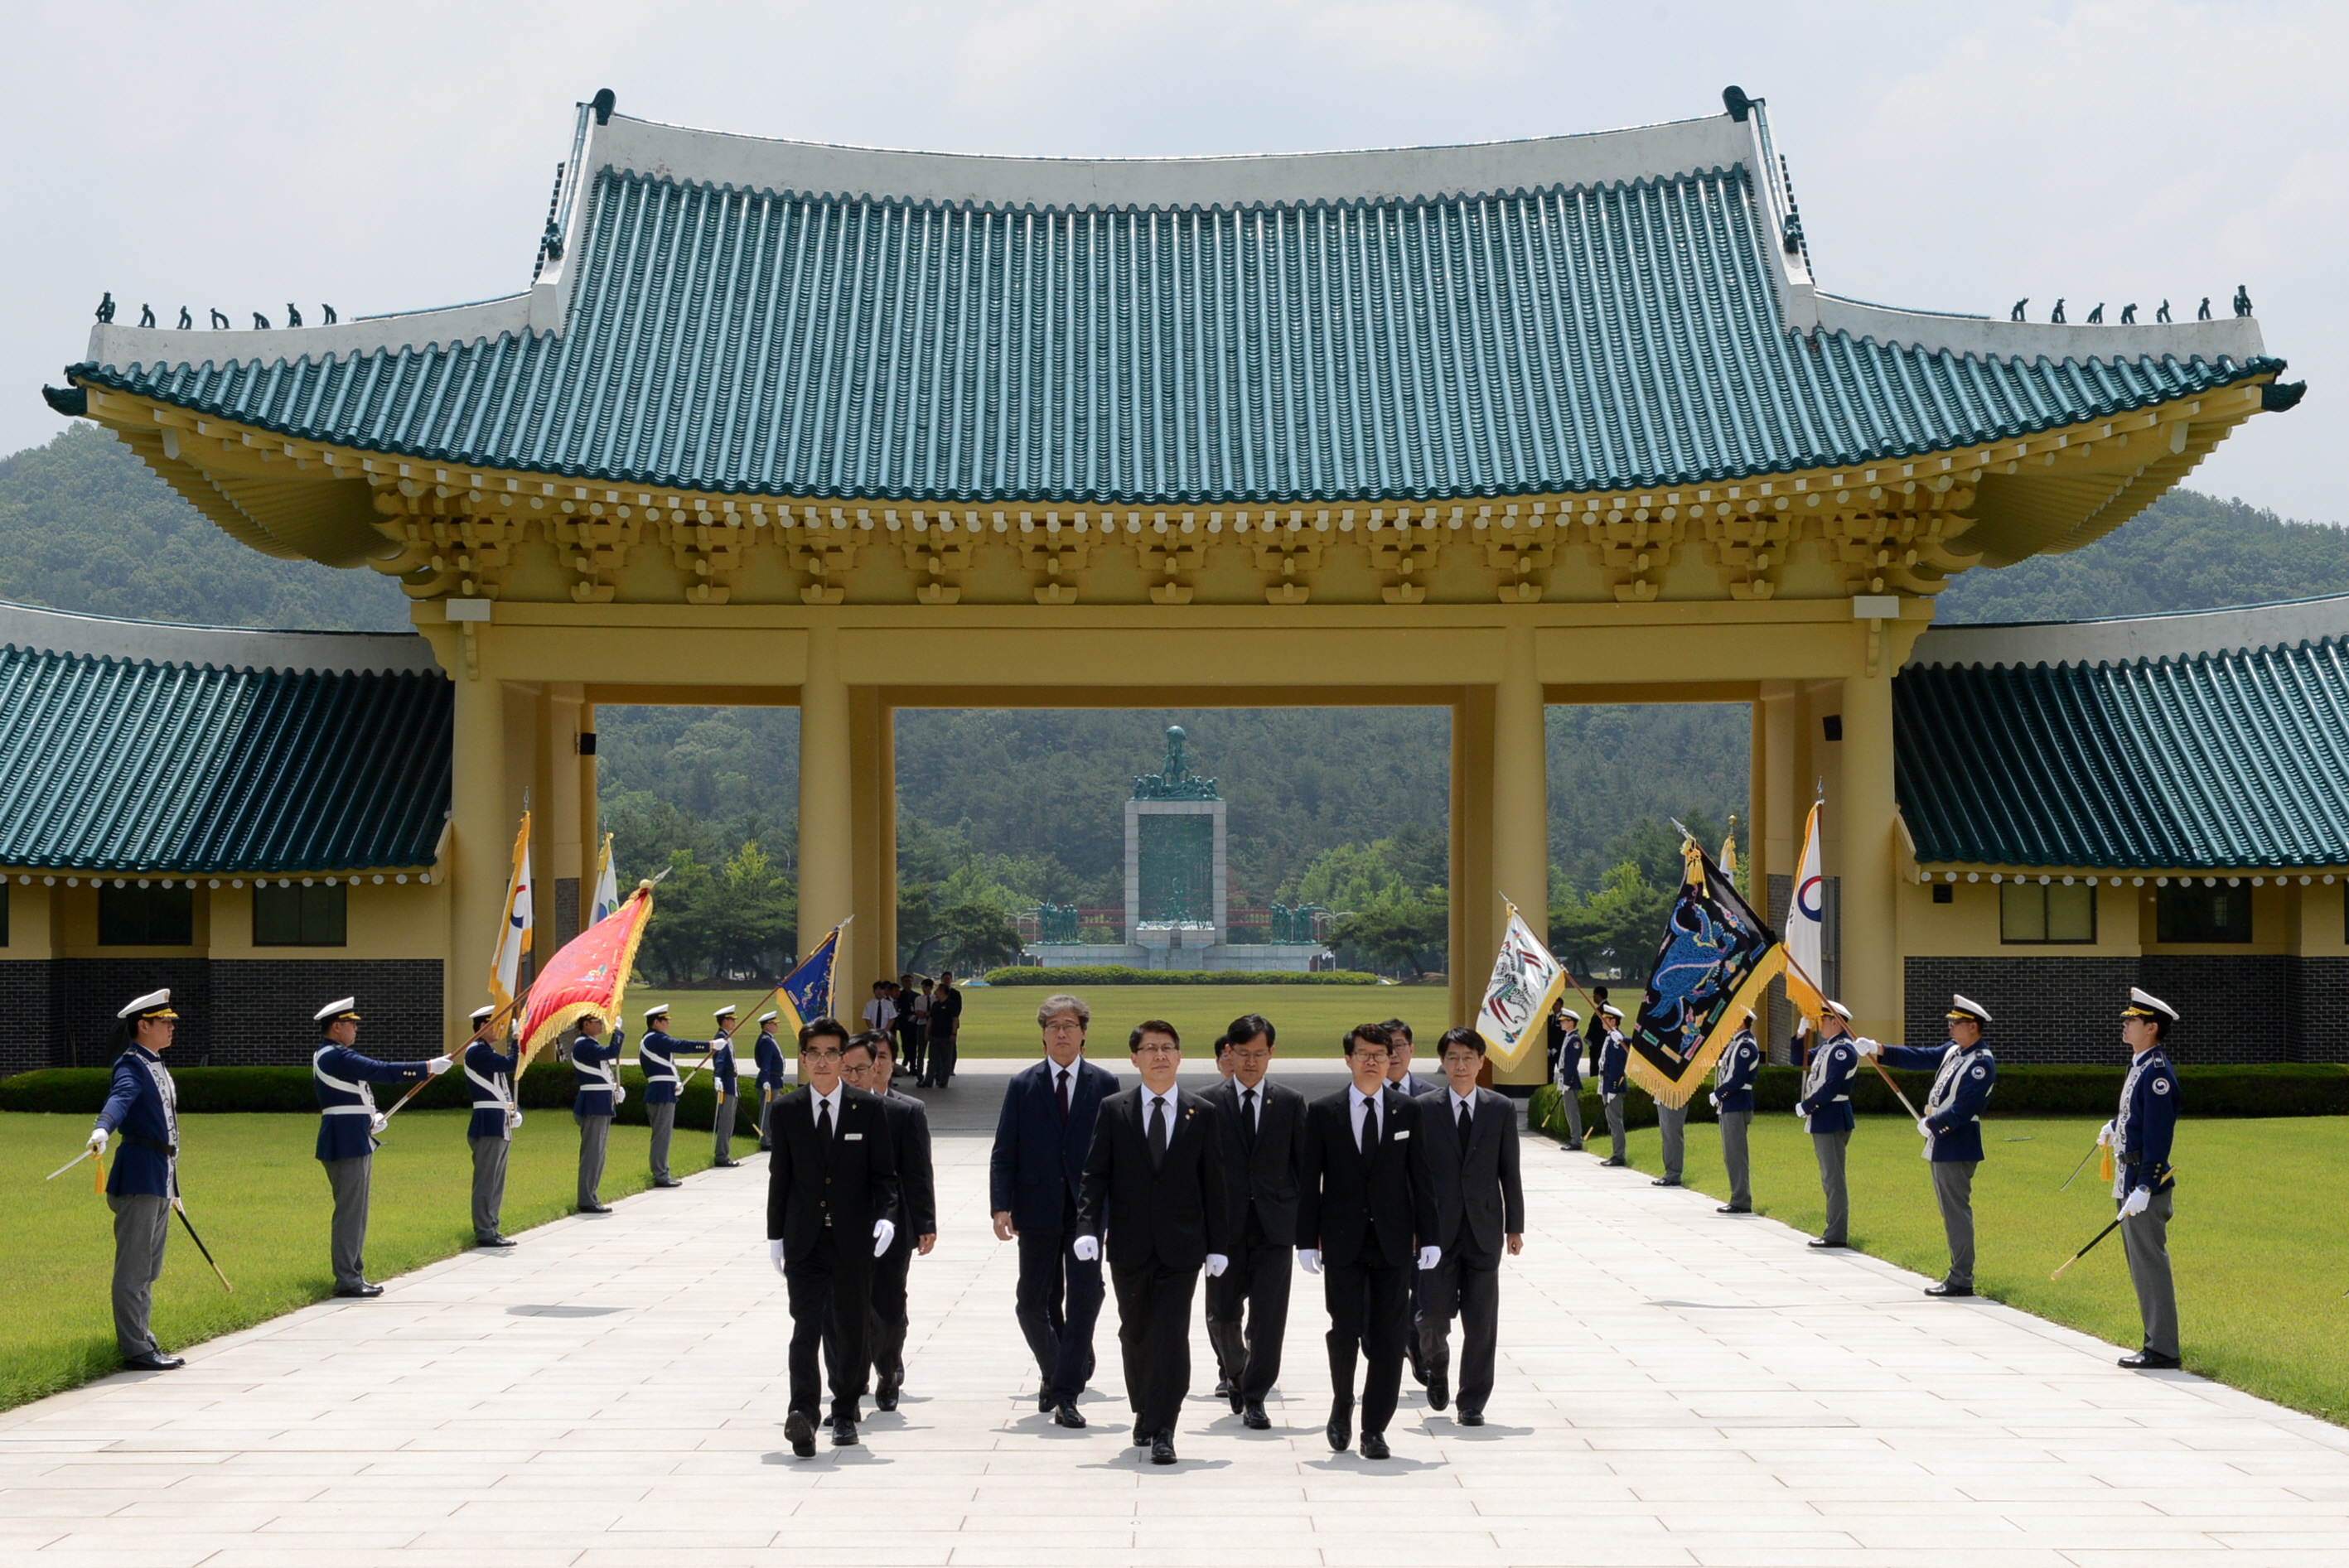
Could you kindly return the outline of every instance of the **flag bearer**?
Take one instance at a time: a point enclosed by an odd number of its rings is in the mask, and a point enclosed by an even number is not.
[[[1984,1156],[1979,1116],[1988,1103],[1996,1077],[1995,1062],[1982,1037],[1991,1016],[1980,1005],[1956,994],[1945,1016],[1950,1042],[1935,1047],[1887,1047],[1862,1040],[1857,1048],[1889,1065],[1909,1070],[1935,1069],[1936,1077],[1918,1126],[1926,1141],[1925,1150],[1951,1259],[1944,1280],[1925,1289],[1928,1295],[1949,1298],[1972,1296],[1975,1245],[1971,1198],[1973,1177]]]
[[[758,1021],[760,1032],[754,1049],[756,1081],[761,1100],[758,1115],[759,1148],[762,1152],[772,1150],[771,1118],[774,1105],[784,1090],[786,1064],[776,1033],[778,1010],[762,1013]]]
[[[112,1043],[119,1047],[108,1095],[88,1143],[94,1156],[101,1156],[109,1132],[119,1131],[122,1142],[105,1186],[116,1240],[110,1299],[119,1349],[129,1370],[160,1371],[181,1367],[182,1358],[162,1353],[150,1328],[152,1285],[163,1264],[171,1209],[177,1204],[176,1156],[178,1150],[175,1085],[160,1057],[172,1044],[176,1018],[168,988],[140,996],[119,1011]]]
[[[2100,1134],[2100,1141],[2114,1152],[2116,1170],[2113,1190],[2130,1278],[2138,1298],[2143,1333],[2142,1349],[2119,1358],[2119,1366],[2133,1369],[2172,1369],[2181,1366],[2177,1305],[2166,1241],[2167,1227],[2172,1214],[2174,1183],[2169,1159],[2179,1107],[2179,1079],[2166,1053],[2166,1035],[2179,1015],[2165,1002],[2134,986],[2122,1016],[2122,1036],[2134,1056],[2121,1092],[2118,1115]]]
[[[388,1119],[374,1105],[372,1084],[412,1081],[446,1072],[452,1058],[440,1055],[427,1061],[395,1063],[377,1060],[353,1050],[361,1020],[353,996],[328,1004],[314,1016],[325,1037],[312,1057],[314,1085],[322,1114],[315,1157],[323,1164],[335,1199],[330,1247],[336,1297],[379,1297],[384,1289],[365,1277],[364,1249],[369,1212],[372,1153]]]
[[[1584,1047],[1580,1027],[1580,1016],[1561,1003],[1554,1014],[1551,1028],[1559,1037],[1553,1054],[1553,1076],[1561,1096],[1562,1109],[1570,1135],[1567,1147],[1575,1151],[1584,1147],[1584,1130],[1578,1099],[1581,1083],[1581,1061]]]
[[[1623,1014],[1612,1005],[1601,1004],[1593,1025],[1604,1034],[1599,1055],[1599,1079],[1611,1145],[1610,1157],[1601,1163],[1613,1167],[1627,1167],[1624,1098],[1629,1050],[1619,1028]]]
[[[1848,1027],[1849,1013],[1839,1002],[1825,1001],[1819,1044],[1815,1047],[1804,1078],[1804,1094],[1795,1109],[1812,1138],[1826,1205],[1826,1222],[1821,1235],[1807,1243],[1816,1248],[1841,1248],[1847,1244],[1848,1210],[1846,1157],[1855,1122],[1849,1090],[1860,1055]]]
[[[730,1037],[738,1027],[736,1008],[729,1005],[716,1010],[714,1024],[716,1037],[709,1045],[715,1095],[713,1128],[713,1165],[718,1168],[734,1168],[740,1163],[730,1158],[730,1143],[739,1100],[737,1064]]]
[[[638,1039],[638,1065],[644,1075],[647,1113],[651,1129],[649,1164],[654,1188],[671,1188],[683,1184],[670,1175],[668,1161],[680,1085],[673,1056],[678,1049],[707,1046],[709,1042],[677,1040],[667,1033],[669,1021],[667,1005],[657,1005],[644,1013],[644,1029]]]
[[[568,1053],[574,1074],[574,1120],[580,1130],[580,1149],[577,1176],[576,1208],[580,1213],[609,1214],[610,1207],[601,1203],[598,1190],[606,1158],[610,1129],[618,1106],[625,1101],[626,1090],[617,1081],[616,1063],[623,1048],[617,1037],[606,1044],[600,1038],[605,1025],[601,1017],[591,1013],[577,1019],[578,1035]]]
[[[472,1154],[471,1215],[477,1247],[503,1248],[517,1244],[502,1233],[500,1222],[512,1134],[523,1122],[513,1082],[517,1070],[519,1042],[502,1053],[492,1040],[476,1037],[466,1048],[463,1071],[472,1088],[471,1116],[467,1137]],[[470,1017],[477,1037],[495,1012],[493,1006],[477,1008]]]
[[[1710,1098],[1717,1110],[1724,1163],[1730,1187],[1730,1202],[1719,1207],[1719,1212],[1737,1214],[1752,1212],[1748,1135],[1754,1110],[1754,1088],[1764,1055],[1752,1031],[1754,1014],[1747,1010],[1741,1026],[1723,1051],[1716,1067],[1716,1087]]]

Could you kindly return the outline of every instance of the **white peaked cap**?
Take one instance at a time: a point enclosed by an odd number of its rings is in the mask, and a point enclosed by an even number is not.
[[[1602,1004],[1598,1011],[1603,1015],[1620,1022],[1624,1016],[1620,1009],[1611,1004]]]
[[[642,1014],[642,1017],[648,1020],[652,1017],[667,1014],[671,1010],[666,1003],[647,1007]]]
[[[494,1006],[486,1005],[473,1010],[469,1016],[471,1021],[479,1024],[488,1019],[496,1010]]]
[[[1850,1022],[1852,1016],[1848,1009],[1843,1005],[1834,1000],[1823,999],[1826,1007],[1846,1022]]]
[[[347,1014],[356,1014],[356,996],[347,996],[326,1005],[314,1015],[314,1022],[326,1022]]]
[[[140,1015],[170,1008],[171,992],[168,987],[146,994],[127,1004],[117,1015],[119,1019],[129,1019]]]
[[[1992,1021],[1992,1016],[1979,1004],[1961,994],[1952,994],[1951,1007],[1951,1016],[1963,1015],[1986,1024]]]
[[[1570,1008],[1559,1008],[1560,1013],[1565,1016],[1572,1019],[1578,1024],[1582,1019],[1581,1015]]]
[[[756,1021],[761,1025],[778,1018],[779,1010],[771,1010],[761,1015]]]
[[[2128,1011],[2158,1013],[2174,1022],[2178,1020],[2179,1015],[2168,1004],[2143,990],[2133,986],[2130,993],[2132,1006]]]
[[[731,1006],[727,1006],[713,1009],[713,1017],[723,1017],[739,1014],[739,1008]]]

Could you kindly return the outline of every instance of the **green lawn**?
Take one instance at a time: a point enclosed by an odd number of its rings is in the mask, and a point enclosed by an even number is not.
[[[1449,1025],[1447,991],[1442,986],[1268,985],[1103,985],[1078,990],[1094,1012],[1089,1045],[1095,1055],[1122,1063],[1132,1025],[1154,1016],[1175,1025],[1187,1049],[1206,1054],[1210,1042],[1234,1017],[1257,1011],[1275,1024],[1283,1055],[1336,1057],[1344,1031],[1354,1024],[1403,1018],[1431,1059],[1433,1039]],[[989,986],[966,990],[959,1054],[966,1058],[1026,1058],[1040,1051],[1034,1009],[1052,993],[1038,986]],[[728,1002],[745,1008],[760,999],[760,991],[666,992],[632,987],[630,1012],[637,1013],[636,992],[641,989],[645,1006],[662,999],[673,1004],[672,1034],[694,1038],[707,1034],[712,1008]],[[869,999],[869,989],[855,998],[854,1011]]]
[[[2180,1125],[2175,1157],[2181,1172],[2169,1241],[2179,1300],[2184,1360],[2189,1369],[2336,1422],[2349,1422],[2349,1218],[2340,1199],[2340,1172],[2349,1161],[2349,1118],[2189,1120]],[[1985,1161],[1975,1180],[1978,1291],[2132,1350],[2140,1345],[2137,1314],[2116,1234],[2054,1282],[2049,1274],[2113,1217],[2113,1204],[2093,1161],[2065,1192],[2056,1191],[2096,1134],[2095,1119],[1995,1119],[1985,1123]],[[1863,1118],[1848,1149],[1854,1246],[1934,1278],[1946,1271],[1947,1249],[1917,1135],[1904,1119]],[[1756,1209],[1798,1229],[1816,1233],[1825,1219],[1809,1140],[1790,1113],[1760,1115],[1752,1129]],[[1726,1197],[1716,1125],[1692,1122],[1684,1179],[1707,1193]],[[1657,1131],[1635,1129],[1628,1140],[1632,1162],[1651,1173],[1659,1169]]]
[[[313,1156],[317,1119],[305,1114],[195,1115],[183,1119],[181,1172],[190,1214],[236,1290],[226,1294],[175,1221],[151,1323],[167,1351],[258,1323],[330,1295],[328,1183]],[[88,1162],[50,1183],[42,1178],[75,1153],[88,1132],[88,1118],[0,1112],[0,1191],[9,1193],[0,1241],[0,1409],[71,1387],[119,1367],[109,1303],[112,1254],[110,1210],[92,1190]],[[388,1279],[471,1246],[468,1112],[403,1112],[377,1152],[367,1262],[372,1278]],[[530,1111],[513,1143],[502,1222],[510,1234],[570,1212],[575,1188],[577,1138],[571,1118],[560,1112]],[[615,1126],[602,1193],[606,1202],[648,1187],[647,1127]],[[709,1135],[680,1130],[672,1147],[672,1170],[680,1175],[709,1167]]]

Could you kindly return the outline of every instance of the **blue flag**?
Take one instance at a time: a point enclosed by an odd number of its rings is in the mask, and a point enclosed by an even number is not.
[[[794,1037],[810,1020],[833,1016],[835,961],[841,928],[836,925],[781,985],[779,992],[781,1020]]]
[[[1764,923],[1744,901],[1730,880],[1692,839],[1684,842],[1684,880],[1672,904],[1637,1020],[1628,1038],[1630,1076],[1663,1105],[1683,1107],[1696,1093],[1728,1042],[1784,964],[1784,952]]]

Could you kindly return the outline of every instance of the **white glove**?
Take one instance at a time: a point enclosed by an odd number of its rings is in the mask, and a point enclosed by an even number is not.
[[[1799,1103],[1793,1109],[1793,1114],[1798,1119],[1806,1119],[1807,1114]]]
[[[1420,1271],[1429,1271],[1436,1267],[1441,1258],[1441,1247],[1433,1245],[1427,1245],[1421,1248],[1418,1254],[1417,1266]]]
[[[1860,1056],[1872,1058],[1879,1056],[1884,1048],[1880,1043],[1868,1037],[1858,1037],[1855,1042],[1855,1047]]]
[[[2099,1147],[2108,1148],[2112,1146],[2116,1130],[2114,1122],[2108,1120],[2100,1130],[2095,1141]]]
[[[1081,1235],[1074,1239],[1071,1244],[1072,1254],[1077,1261],[1088,1263],[1099,1262],[1101,1253],[1099,1239],[1090,1235]]]
[[[446,1055],[433,1057],[426,1064],[429,1075],[436,1077],[447,1072],[452,1065],[453,1058]]]
[[[1928,1119],[1920,1117],[1917,1122],[1917,1129],[1920,1135],[1930,1140],[1935,1136]]]
[[[1227,1255],[1217,1253],[1207,1253],[1205,1262],[1205,1271],[1207,1276],[1213,1278],[1220,1276],[1228,1266]]]
[[[2126,1219],[2144,1213],[2149,1207],[2151,1193],[2147,1188],[2140,1186],[2131,1190],[2123,1200],[2119,1211],[2119,1218]]]
[[[895,1233],[895,1227],[893,1221],[884,1218],[875,1221],[874,1230],[874,1255],[876,1259],[882,1256],[888,1251]]]
[[[523,1122],[523,1113],[518,1109],[509,1109],[505,1115],[505,1125],[509,1131],[520,1129]]]
[[[1300,1248],[1296,1254],[1300,1267],[1309,1274],[1319,1274],[1321,1271],[1321,1257],[1319,1249]]]
[[[784,1274],[784,1242],[779,1238],[769,1242],[771,1263],[779,1275]]]
[[[109,1134],[106,1128],[101,1126],[94,1128],[88,1140],[88,1150],[94,1154],[102,1153],[106,1147]]]
[[[1709,1092],[1708,1097],[1709,1103],[1717,1109],[1721,1105],[1721,1099],[1719,1093],[1715,1092]]]
[[[371,1133],[379,1135],[388,1129],[388,1115],[378,1112],[371,1116],[370,1128]]]
[[[620,1104],[624,1103],[626,1098],[626,1092],[624,1087],[615,1085],[612,1089],[612,1095],[613,1102],[616,1108]]]

